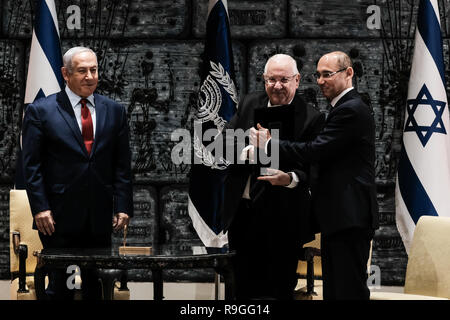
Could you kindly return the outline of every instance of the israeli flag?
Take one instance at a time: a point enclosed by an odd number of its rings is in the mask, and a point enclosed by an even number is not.
[[[59,36],[58,22],[54,0],[39,0],[35,17],[35,22],[32,37],[25,96],[25,104],[32,103],[35,99],[59,92],[63,88],[64,82],[61,72],[62,62],[62,57]]]
[[[54,0],[39,0],[36,7],[35,20],[32,37],[27,78],[24,103],[27,104],[34,102],[38,98],[45,97],[58,92],[63,88],[64,82],[61,71],[63,64],[59,36],[58,22]],[[20,142],[17,157],[15,183],[15,189],[25,189],[25,183],[23,173],[23,164],[21,150],[21,140]]]
[[[437,0],[421,0],[419,6],[415,44],[408,90],[402,146],[397,175],[397,181],[395,195],[397,227],[404,243],[407,253],[409,251],[415,227],[420,217],[424,215],[437,216],[450,216],[450,156],[449,115],[445,85],[443,51],[439,17],[439,10]]]
[[[209,0],[202,78],[198,101],[198,110],[194,124],[194,156],[197,163],[191,166],[189,190],[188,211],[195,229],[200,239],[207,248],[223,248],[228,242],[227,233],[224,233],[220,211],[223,202],[224,182],[228,165],[224,157],[216,154],[207,148],[210,141],[204,141],[203,134],[207,129],[215,129],[217,133],[221,132],[226,123],[231,119],[235,112],[238,100],[235,85],[235,77],[228,16],[226,1],[216,0]]]

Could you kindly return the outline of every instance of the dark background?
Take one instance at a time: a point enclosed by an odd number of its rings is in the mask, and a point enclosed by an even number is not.
[[[97,52],[100,66],[100,79],[98,91],[124,104],[128,110],[133,158],[135,217],[130,224],[128,244],[149,245],[156,242],[176,244],[181,247],[200,244],[187,211],[188,165],[173,166],[170,155],[175,142],[170,141],[170,133],[177,128],[191,129],[199,87],[208,0],[114,1],[56,0],[61,41],[63,52],[75,45],[89,46]],[[394,194],[396,169],[401,139],[408,78],[413,47],[418,1],[334,0],[252,0],[229,0],[228,5],[239,96],[251,91],[264,89],[261,77],[266,59],[276,53],[288,53],[296,58],[302,77],[300,88],[309,101],[326,113],[326,103],[312,77],[318,58],[327,51],[340,50],[347,52],[354,61],[355,76],[354,84],[374,111],[376,123],[376,176],[382,226],[376,233],[373,245],[372,264],[381,267],[381,285],[404,285],[407,257],[395,224]],[[9,279],[9,190],[13,187],[17,144],[20,126],[33,21],[34,1],[0,0],[0,273],[0,279]],[[167,271],[166,280],[213,281],[213,274],[211,270],[197,271]],[[448,65],[449,23],[448,13],[450,0],[438,0],[440,7],[442,32],[444,39],[444,61]],[[66,11],[69,5],[78,5],[81,9],[81,29],[69,30],[66,23],[69,15]],[[369,30],[366,23],[371,14],[365,12],[370,5],[380,5],[382,25],[379,30]],[[129,277],[133,280],[151,280],[150,273],[133,271]],[[119,242],[121,234],[114,238]]]

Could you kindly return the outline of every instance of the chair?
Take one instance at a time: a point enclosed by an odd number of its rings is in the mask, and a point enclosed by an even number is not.
[[[312,300],[315,295],[317,299],[322,299],[322,294],[320,289],[318,294],[314,291],[315,285],[315,280],[322,280],[322,269],[320,245],[321,234],[317,233],[314,240],[303,245],[303,252],[299,260],[297,270],[297,275],[299,279],[306,278],[306,287],[296,290],[295,297],[300,300]],[[373,240],[370,244],[369,258],[367,264],[367,270],[370,271],[372,252],[372,248]],[[321,283],[319,287],[321,290]]]
[[[36,266],[36,259],[32,258],[33,251],[40,251],[42,248],[42,244],[39,238],[37,231],[31,228],[33,219],[27,196],[25,190],[10,190],[10,253],[11,295],[11,300],[33,300],[37,298],[35,294],[33,273]]]
[[[444,217],[423,216],[419,219],[414,232],[413,239],[409,253],[405,280],[404,293],[378,292],[371,292],[371,300],[432,300],[450,299],[450,218]]]
[[[42,245],[37,230],[32,230],[32,225],[33,219],[27,195],[25,190],[10,190],[10,266],[11,282],[10,291],[12,300],[36,300],[36,293],[34,283],[34,272],[37,260],[33,256],[33,252],[42,250]],[[120,288],[117,287],[118,283],[115,283],[114,298],[117,300],[129,300],[130,296],[129,290],[124,283],[120,284]],[[80,298],[79,292],[75,292],[75,299]],[[79,278],[75,281],[81,281]]]
[[[296,299],[303,300],[312,300],[314,296],[319,296],[314,290],[315,284],[315,279],[321,279],[322,275],[322,269],[320,253],[320,233],[317,233],[314,240],[304,245],[300,254],[299,260],[297,268],[297,277],[300,279],[306,279],[306,287],[296,290],[294,294]]]

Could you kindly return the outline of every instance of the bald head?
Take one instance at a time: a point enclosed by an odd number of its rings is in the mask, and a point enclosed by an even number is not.
[[[337,96],[343,91],[352,87],[352,79],[354,74],[350,57],[345,53],[341,51],[335,51],[323,55],[319,60],[317,66],[317,73],[321,75],[317,80],[317,82],[324,96],[330,101]],[[328,77],[326,77],[327,74],[332,74]]]
[[[335,62],[337,66],[341,69],[349,67],[353,67],[352,61],[351,60],[349,56],[345,53],[341,51],[336,51],[325,54],[321,59],[329,60]]]

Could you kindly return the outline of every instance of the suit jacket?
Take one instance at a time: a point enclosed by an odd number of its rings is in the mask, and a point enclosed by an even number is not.
[[[301,241],[306,242],[310,240],[312,233],[309,227],[310,199],[308,181],[309,165],[280,159],[280,170],[287,171],[295,171],[302,181],[293,189],[277,186],[272,186],[267,182],[257,182],[266,184],[263,193],[258,198],[256,206],[263,210],[270,211],[274,221],[278,217],[287,228],[293,228],[292,232],[296,234]],[[226,231],[229,227],[236,213],[249,177],[252,172],[252,165],[241,165],[232,165],[225,181],[223,216]],[[320,130],[324,122],[324,115],[312,107],[306,104],[300,95],[296,94],[293,101],[295,117],[295,130],[294,135],[296,141],[307,141],[313,139]],[[268,104],[268,96],[264,91],[246,95],[240,102],[237,112],[228,124],[227,128],[246,130],[255,126],[254,119],[254,113],[256,108],[266,108]],[[284,215],[294,219],[289,221],[283,219]],[[234,153],[239,155],[242,148]]]
[[[112,215],[121,211],[133,217],[133,210],[129,132],[125,108],[117,103],[101,95],[94,94],[96,114],[96,128],[94,144],[90,155],[88,155],[74,112],[65,90],[36,101],[27,107],[23,123],[23,153],[26,188],[33,216],[44,210],[51,210],[56,224],[55,229],[62,234],[80,234],[88,224],[92,231],[98,234],[107,234],[112,232]]]
[[[302,162],[317,162],[319,167],[318,179],[314,195],[314,214],[323,235],[327,235],[353,227],[370,228],[374,229],[378,228],[378,211],[374,170],[375,154],[375,123],[370,109],[361,99],[356,90],[351,90],[340,99],[328,115],[324,128],[314,140],[302,143],[286,141],[279,141],[280,157]]]

